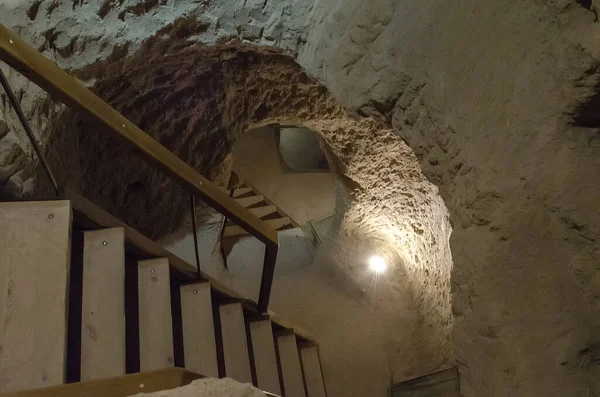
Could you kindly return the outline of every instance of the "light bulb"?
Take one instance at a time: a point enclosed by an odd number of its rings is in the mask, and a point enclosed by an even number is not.
[[[369,266],[370,270],[374,272],[379,274],[384,273],[387,269],[387,265],[385,261],[382,257],[378,256],[372,256],[369,261]]]

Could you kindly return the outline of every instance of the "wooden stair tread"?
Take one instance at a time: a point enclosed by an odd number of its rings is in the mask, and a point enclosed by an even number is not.
[[[0,203],[0,310],[0,346],[5,350],[0,356],[0,393],[23,389],[58,385],[64,382],[66,357],[69,264],[71,253],[71,207],[69,201],[51,201],[47,202],[26,202]]]
[[[294,334],[278,336],[277,339],[283,382],[283,387],[286,397],[305,397],[306,395],[303,378],[296,338]]]
[[[245,181],[241,181],[242,187],[243,188],[248,188],[252,189],[252,190],[255,195],[259,195],[263,196],[264,200],[264,202],[268,205],[277,205],[271,201],[268,197],[255,187]],[[290,218],[291,223],[293,227],[300,227],[300,225],[290,216],[284,211],[281,208],[277,207],[277,214],[278,212],[281,217],[286,217]]]
[[[269,217],[269,219],[262,219],[265,221],[275,218],[280,218],[285,216],[279,214],[276,206],[272,205],[268,205],[260,207],[250,208],[249,211],[261,218]],[[234,226],[236,225],[233,221],[227,220],[226,226]]]
[[[242,308],[239,303],[221,305],[219,309],[222,333],[222,338],[225,366],[225,375],[242,383],[252,383],[252,376],[250,366],[248,344],[244,316]]]
[[[249,187],[243,187],[235,189],[232,197],[236,198],[252,192],[253,192],[253,189]]]
[[[316,346],[309,347],[300,349],[302,363],[308,396],[313,397],[325,397],[327,396],[319,358],[318,349]]]
[[[125,320],[125,293],[124,288],[115,288],[125,283],[125,266],[124,233],[123,227],[83,232],[83,263],[81,345],[81,381],[106,378],[125,375],[126,371]]]
[[[234,200],[241,205],[246,208],[264,201],[264,196],[262,195],[254,195],[256,196],[252,196],[243,198],[238,198]]]
[[[261,389],[274,394],[281,395],[281,390],[279,378],[279,373],[271,321],[267,318],[266,320],[254,321],[249,324],[250,334],[252,341],[253,352],[257,378],[257,386]]]
[[[236,225],[232,226],[226,226],[223,234],[223,238],[228,238],[246,236],[249,234],[240,227]],[[291,224],[289,217],[285,217],[281,218],[269,220],[264,221],[277,230]]]
[[[146,371],[174,367],[173,335],[172,322],[169,265],[167,258],[158,258],[138,262],[139,331],[140,359],[140,371]]]
[[[277,213],[277,207],[273,205],[268,205],[268,206],[253,208],[249,209],[250,211],[251,212],[260,218],[262,218],[268,215],[272,214]]]
[[[180,288],[185,366],[189,370],[212,377],[218,377],[218,369],[217,352],[213,314],[212,301],[209,283],[205,282],[181,286]]]

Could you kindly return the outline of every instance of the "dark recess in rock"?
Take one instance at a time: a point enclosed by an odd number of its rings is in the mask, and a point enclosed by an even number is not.
[[[573,124],[580,127],[593,128],[600,128],[600,82],[594,88],[594,93],[584,102],[577,107],[572,118]]]
[[[39,1],[34,2],[28,10],[27,13],[28,18],[33,21],[36,17],[38,13],[40,5],[41,5],[42,1],[41,0]]]
[[[583,7],[589,10],[591,10],[592,2],[592,0],[577,0],[577,3],[581,5]]]
[[[122,5],[124,1],[125,0],[105,0],[97,14],[99,16],[104,19],[106,16],[113,7],[118,4],[118,5]]]
[[[46,16],[50,16],[56,8],[60,5],[59,0],[54,0],[48,7],[46,11]]]

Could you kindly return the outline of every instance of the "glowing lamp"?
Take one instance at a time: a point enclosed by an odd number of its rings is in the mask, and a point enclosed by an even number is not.
[[[380,274],[384,273],[387,269],[387,265],[385,261],[382,257],[378,256],[372,256],[369,261],[369,266],[370,270],[376,273]]]

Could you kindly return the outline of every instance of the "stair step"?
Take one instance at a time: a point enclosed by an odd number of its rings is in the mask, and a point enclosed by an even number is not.
[[[173,367],[174,361],[172,323],[169,269],[169,261],[165,258],[139,261],[138,266],[139,327],[140,355],[140,371],[148,371],[164,368]]]
[[[219,308],[221,324],[225,369],[226,376],[234,379],[242,383],[252,383],[252,379],[246,334],[245,322],[241,303],[233,303],[231,304],[221,305]]]
[[[235,199],[235,201],[239,203],[241,205],[246,208],[264,201],[264,196],[260,195],[255,195],[257,196],[252,196],[248,197]]]
[[[295,334],[285,334],[277,337],[278,348],[282,374],[284,392],[286,397],[306,397],[306,393],[304,385],[303,377],[298,350]]]
[[[124,232],[123,227],[93,231],[84,232],[83,265],[82,314],[81,345],[81,381],[125,375],[125,302],[124,291],[125,269]]]
[[[224,229],[223,238],[243,237],[248,235],[248,233],[238,225],[228,226]],[[291,224],[290,220],[287,216],[282,218],[268,220],[264,221],[272,227],[277,230]]]
[[[277,207],[273,205],[267,205],[269,206],[260,207],[249,209],[249,211],[258,217],[261,218],[271,214],[277,213]]]
[[[249,326],[252,342],[254,358],[254,362],[256,369],[258,387],[263,390],[278,395],[282,395],[279,379],[279,374],[275,349],[271,320],[252,321]]]
[[[3,349],[0,355],[0,393],[4,392],[59,385],[65,381],[65,372],[67,329],[67,303],[70,253],[71,209],[68,201],[48,201],[44,202],[28,202],[0,203],[0,345]]]
[[[302,363],[308,396],[313,397],[326,397],[326,391],[317,347],[315,346],[300,349]]]
[[[209,282],[180,286],[183,333],[185,368],[193,372],[202,374],[206,376],[218,378],[218,367],[214,324],[210,283]]]
[[[255,215],[260,218],[262,218],[266,217],[270,215],[274,215],[278,217],[280,216],[278,212],[277,207],[273,205],[267,205],[267,206],[251,208],[248,210]],[[234,226],[236,225],[233,221],[229,220],[227,220],[226,226]]]
[[[243,188],[238,188],[234,190],[233,197],[236,198],[253,192],[253,189],[249,187],[241,187]]]

